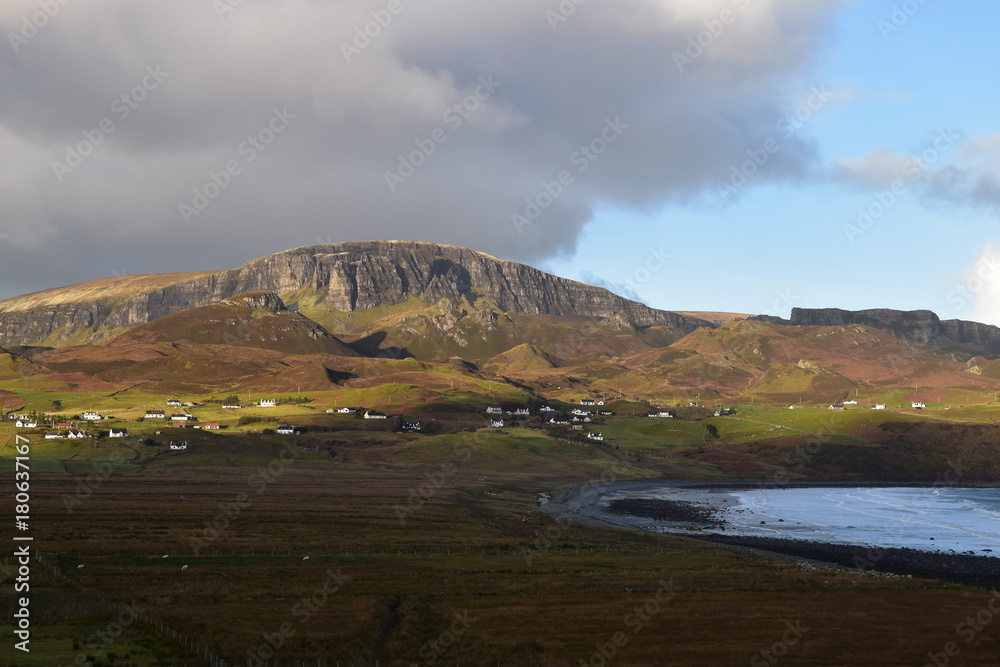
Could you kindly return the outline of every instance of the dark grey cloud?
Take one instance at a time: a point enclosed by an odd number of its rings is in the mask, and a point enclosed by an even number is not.
[[[0,296],[127,272],[227,268],[268,252],[323,241],[404,238],[465,245],[513,259],[531,261],[572,251],[579,232],[600,202],[628,208],[703,199],[751,149],[774,135],[776,121],[805,87],[815,53],[843,0],[630,0],[582,3],[564,20],[552,21],[560,3],[523,0],[489,3],[399,0],[399,13],[387,14],[388,2],[297,0],[154,0],[69,0],[33,32],[28,26],[41,6],[33,0],[8,0],[0,9],[0,212]],[[798,177],[816,158],[808,141],[791,136],[754,179],[755,184]],[[540,208],[538,218],[517,228],[510,216],[532,212],[530,201]],[[354,40],[366,27],[377,36]]]

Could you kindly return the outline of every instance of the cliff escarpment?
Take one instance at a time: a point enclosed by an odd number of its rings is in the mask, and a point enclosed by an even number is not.
[[[1000,327],[981,323],[954,319],[942,321],[934,312],[926,310],[904,311],[885,309],[874,309],[853,311],[831,308],[815,309],[793,308],[789,320],[762,316],[758,318],[769,322],[794,326],[838,326],[856,324],[868,326],[885,331],[914,345],[934,350],[990,358],[1000,358]]]
[[[711,324],[703,320],[656,309],[620,297],[606,290],[551,275],[527,266],[467,249],[436,244],[401,241],[374,241],[303,247],[259,258],[232,270],[209,273],[114,278],[69,288],[60,288],[0,301],[0,345],[43,345],[56,346],[94,342],[182,310],[207,306],[246,292],[272,292],[284,299],[289,309],[297,310],[297,300],[308,298],[310,307],[346,312],[397,305],[415,297],[432,304],[445,300],[453,303],[485,301],[500,311],[532,315],[571,315],[612,319],[634,327],[661,325],[687,332]]]

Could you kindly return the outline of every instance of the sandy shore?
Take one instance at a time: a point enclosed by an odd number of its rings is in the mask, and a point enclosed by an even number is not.
[[[834,544],[813,541],[725,535],[724,509],[737,501],[732,492],[744,489],[767,488],[765,484],[752,480],[736,480],[725,483],[673,480],[628,482],[572,488],[545,502],[542,507],[562,522],[593,526],[646,530],[694,538],[739,547],[756,549],[848,567],[955,582],[994,590],[1000,588],[1000,558],[955,554],[932,553],[913,549]],[[798,487],[900,486],[896,484],[838,483],[817,482],[794,484]],[[655,498],[640,498],[635,496],[655,493]]]

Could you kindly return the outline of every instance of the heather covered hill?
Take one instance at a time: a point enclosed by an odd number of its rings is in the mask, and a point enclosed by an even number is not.
[[[319,325],[298,313],[290,311],[276,294],[269,292],[252,292],[235,296],[213,305],[181,311],[139,326],[104,344],[115,347],[162,342],[192,344],[230,345],[240,347],[257,347],[294,354],[323,353],[342,356],[354,356],[358,354]]]

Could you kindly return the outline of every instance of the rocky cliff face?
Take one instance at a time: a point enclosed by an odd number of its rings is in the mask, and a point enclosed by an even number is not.
[[[940,350],[953,351],[993,358],[1000,358],[1000,328],[992,325],[960,320],[940,320],[936,314],[928,310],[906,311],[879,309],[852,311],[837,309],[813,309],[793,308],[789,320],[760,317],[770,322],[798,326],[838,326],[852,324],[860,324],[883,330],[918,346]]]
[[[35,344],[56,345],[94,341],[181,310],[210,305],[246,292],[273,292],[281,295],[293,310],[297,299],[307,294],[332,310],[351,311],[399,304],[414,296],[430,302],[489,299],[502,311],[525,314],[576,315],[600,318],[618,318],[638,327],[659,324],[689,331],[711,324],[703,320],[653,309],[598,288],[553,276],[527,266],[463,248],[416,242],[361,242],[298,248],[253,260],[237,269],[178,280],[174,283],[121,297],[106,289],[100,297],[88,300],[70,299],[61,302],[58,290],[15,298],[0,302],[0,345]]]

